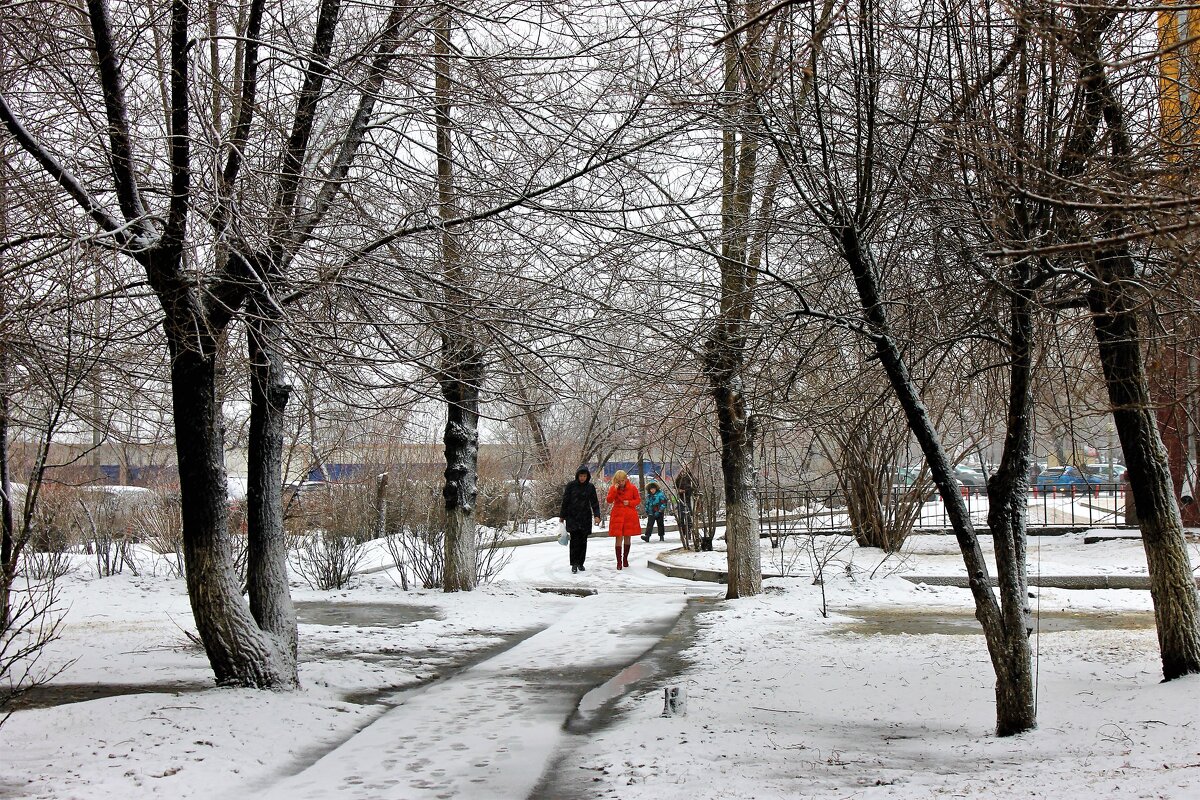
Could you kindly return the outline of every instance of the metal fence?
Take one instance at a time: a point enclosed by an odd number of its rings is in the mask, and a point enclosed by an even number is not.
[[[1090,487],[1074,486],[1030,490],[1027,524],[1030,529],[1070,529],[1092,527],[1123,527],[1125,523],[1125,488],[1117,483]],[[851,526],[845,495],[838,490],[771,489],[758,492],[761,536],[773,538],[786,535],[847,532]],[[904,518],[915,517],[914,531],[947,531],[951,527],[944,503],[936,493],[931,490],[920,496],[907,487],[880,494],[878,501],[884,514],[899,515]],[[962,496],[973,522],[981,532],[986,532],[989,501],[982,489],[964,489]]]

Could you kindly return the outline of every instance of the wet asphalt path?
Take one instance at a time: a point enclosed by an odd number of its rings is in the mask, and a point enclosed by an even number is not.
[[[422,800],[428,798],[471,800],[525,798],[533,794],[544,772],[569,745],[568,719],[578,726],[581,714],[591,713],[647,675],[634,664],[673,628],[688,598],[680,589],[660,591],[610,591],[582,599],[554,624],[500,654],[475,665],[451,679],[418,692],[302,772],[256,796],[273,800],[345,798]]]

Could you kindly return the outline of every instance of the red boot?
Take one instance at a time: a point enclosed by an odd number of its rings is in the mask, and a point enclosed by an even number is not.
[[[623,565],[621,553],[618,549],[616,552],[616,565],[618,570],[621,570],[623,567]]]
[[[630,550],[630,543],[627,541],[624,546],[623,561],[624,567],[630,567],[628,557]]]

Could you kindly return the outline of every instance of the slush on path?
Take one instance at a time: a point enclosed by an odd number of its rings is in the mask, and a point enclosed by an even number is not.
[[[510,649],[451,678],[420,691],[304,771],[277,784],[260,796],[274,800],[344,798],[420,800],[424,798],[524,798],[535,788],[546,765],[567,736],[563,726],[582,694],[594,685],[597,670],[619,670],[652,648],[677,619],[687,600],[683,594],[636,594],[613,592],[585,598],[558,622]]]

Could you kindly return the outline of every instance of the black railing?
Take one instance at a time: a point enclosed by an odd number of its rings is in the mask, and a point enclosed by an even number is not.
[[[1032,488],[1029,499],[1027,524],[1030,529],[1065,529],[1091,527],[1124,527],[1125,487],[1119,484],[1104,484],[1087,487],[1079,486]],[[798,489],[769,489],[758,492],[761,535],[772,538],[787,535],[844,532],[850,529],[851,523],[845,494],[837,490],[817,491]],[[888,518],[914,519],[914,531],[943,531],[951,527],[945,507],[937,493],[929,489],[920,494],[912,488],[897,488],[878,496],[879,507]],[[980,531],[986,528],[989,503],[984,489],[964,487],[961,491],[969,513]]]

